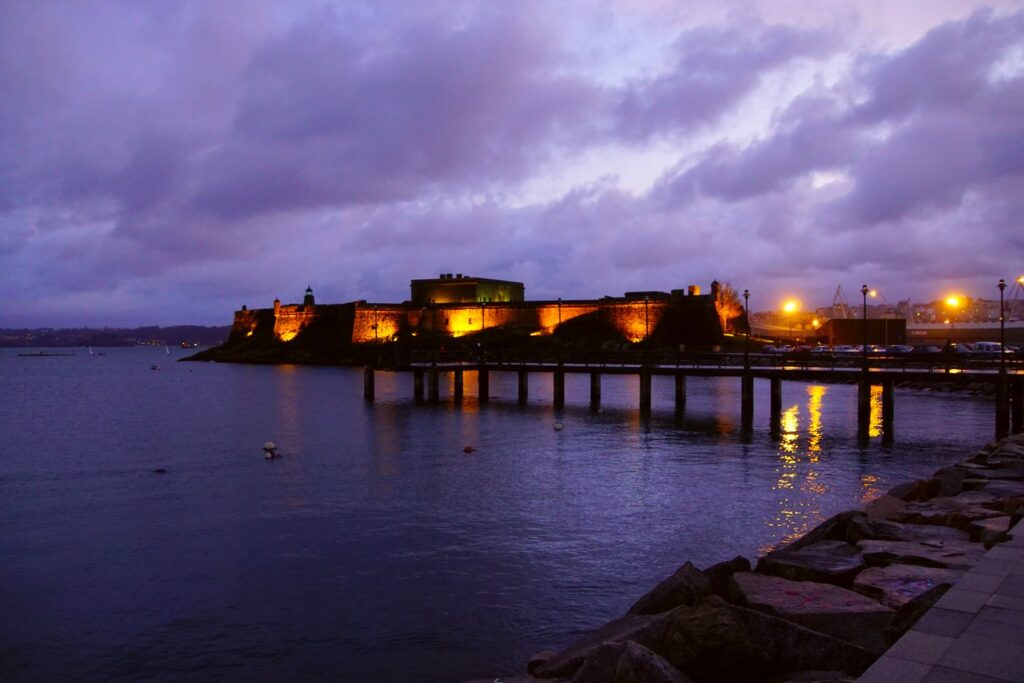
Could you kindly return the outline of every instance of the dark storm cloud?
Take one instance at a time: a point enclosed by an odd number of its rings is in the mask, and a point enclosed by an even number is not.
[[[629,85],[618,95],[614,110],[615,126],[618,133],[629,139],[642,139],[658,133],[685,131],[696,125],[710,123],[739,102],[757,86],[764,75],[781,66],[798,59],[824,56],[838,49],[835,36],[824,31],[804,29],[780,25],[768,26],[753,19],[719,27],[701,27],[684,31],[677,39],[674,50],[675,62],[668,72],[655,78],[637,81]]]
[[[0,265],[7,308],[27,321],[38,311],[74,310],[109,293],[125,314],[148,311],[152,297],[176,307],[175,292],[211,291],[206,321],[223,319],[225,301],[253,291],[251,305],[313,282],[323,300],[404,298],[408,278],[459,270],[526,280],[533,296],[588,295],[699,283],[738,272],[779,282],[796,281],[786,272],[820,273],[823,280],[863,268],[957,266],[937,242],[962,251],[977,247],[1020,258],[1024,243],[1017,221],[1024,207],[1024,86],[1019,55],[1024,15],[983,12],[941,25],[902,50],[846,57],[855,67],[836,78],[818,79],[796,98],[765,104],[764,83],[851,50],[849,38],[836,30],[768,23],[744,14],[710,25],[690,24],[676,35],[662,68],[616,80],[584,65],[564,26],[572,19],[550,3],[317,3],[298,7],[254,1],[206,3],[3,3],[0,8]],[[522,198],[522,184],[538,184],[588,155],[622,147],[635,151],[672,141],[687,150],[651,191],[634,194],[620,187],[613,164],[583,175],[577,188]],[[767,129],[745,145],[728,129],[752,102],[777,109]],[[994,256],[961,260],[969,275],[986,275]]]

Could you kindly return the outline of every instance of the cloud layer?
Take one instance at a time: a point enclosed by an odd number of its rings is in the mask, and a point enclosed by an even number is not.
[[[752,289],[765,309],[786,293],[824,304],[837,283],[852,287],[866,281],[897,298],[933,299],[949,288],[991,298],[995,280],[1024,272],[1024,16],[1019,6],[995,11],[956,1],[899,15],[897,34],[874,30],[880,18],[850,2],[838,18],[808,18],[751,3],[697,5],[686,13],[658,3],[638,7],[610,1],[603,3],[440,3],[427,12],[402,3],[321,3],[299,10],[277,3],[6,3],[0,9],[0,289],[6,306],[0,325],[226,323],[234,307],[297,299],[310,283],[321,300],[402,300],[409,279],[451,271],[524,280],[530,297],[590,296],[725,280]]]

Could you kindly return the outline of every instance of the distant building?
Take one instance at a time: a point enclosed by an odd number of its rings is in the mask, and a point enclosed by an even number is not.
[[[473,277],[456,274],[441,274],[435,279],[417,279],[411,281],[411,303],[416,306],[432,304],[512,302],[520,302],[524,300],[524,284],[519,282]]]

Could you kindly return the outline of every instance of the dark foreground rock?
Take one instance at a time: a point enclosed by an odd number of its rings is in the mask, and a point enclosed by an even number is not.
[[[884,567],[874,567],[867,569],[857,576],[853,585],[853,589],[894,609],[898,609],[912,600],[940,585],[952,586],[963,574],[963,570],[902,564],[894,564]]]
[[[692,683],[692,679],[687,677],[661,657],[643,646],[628,641],[607,643],[596,649],[580,668],[572,679],[572,683]]]
[[[682,605],[694,605],[712,594],[712,583],[706,575],[688,561],[672,575],[660,583],[650,592],[639,599],[628,611],[627,615],[655,614],[667,611]]]

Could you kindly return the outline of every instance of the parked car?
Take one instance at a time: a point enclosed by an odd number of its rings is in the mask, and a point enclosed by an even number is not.
[[[938,353],[942,350],[938,347],[933,345],[923,345],[919,346],[914,346],[912,353],[927,354]]]
[[[853,346],[849,345],[838,345],[834,347],[834,352],[838,354],[850,354],[859,352],[859,349]]]
[[[907,345],[891,345],[887,347],[886,352],[892,354],[904,354],[911,353],[915,350],[913,346]]]

